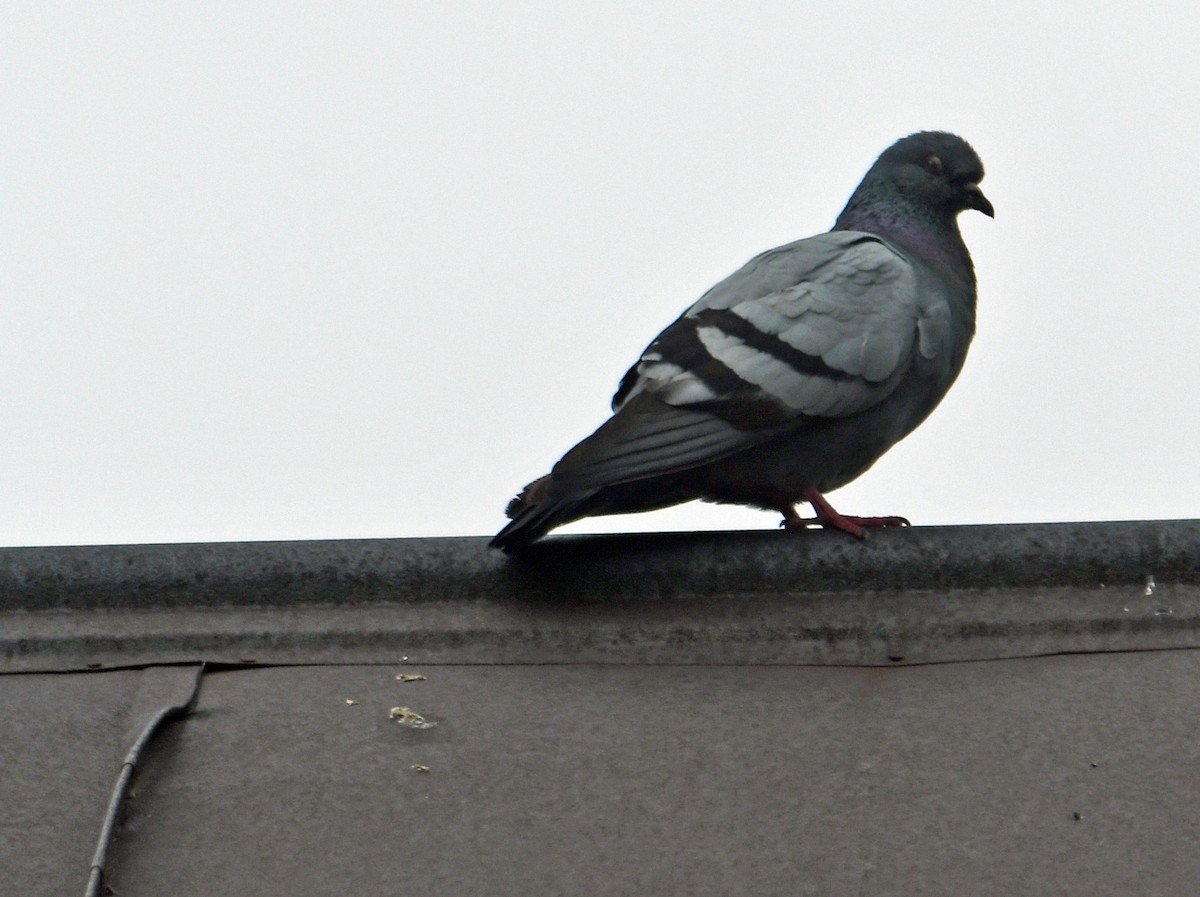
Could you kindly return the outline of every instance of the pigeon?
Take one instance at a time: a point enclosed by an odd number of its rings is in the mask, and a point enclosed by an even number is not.
[[[839,514],[823,495],[859,477],[931,413],[960,373],[975,329],[977,289],[973,263],[958,227],[957,214],[971,208],[994,218],[994,209],[979,187],[984,172],[980,157],[965,140],[948,132],[924,131],[900,139],[882,153],[868,171],[830,231],[766,251],[717,284],[654,339],[622,379],[612,402],[613,417],[564,455],[550,473],[530,483],[506,508],[510,521],[489,544],[516,553],[556,527],[583,517],[655,510],[695,499],[748,506],[781,513],[783,526],[796,529],[817,525],[862,538],[869,527],[909,525],[902,517],[852,517]],[[799,502],[809,502],[816,517],[802,519],[795,509]]]

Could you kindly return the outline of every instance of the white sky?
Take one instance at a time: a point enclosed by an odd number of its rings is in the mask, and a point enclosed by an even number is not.
[[[7,6],[0,41],[0,544],[24,544],[488,534],[501,527],[506,500],[605,419],[616,383],[648,341],[713,283],[765,248],[827,229],[869,164],[894,139],[925,127],[958,131],[983,155],[996,221],[969,212],[960,219],[980,280],[979,331],[962,378],[928,423],[832,500],[846,514],[902,513],[918,524],[1200,517],[1200,294],[1196,281],[1200,4],[901,3],[506,3],[32,3]],[[693,504],[653,514],[583,521],[565,530],[773,528],[776,514]]]

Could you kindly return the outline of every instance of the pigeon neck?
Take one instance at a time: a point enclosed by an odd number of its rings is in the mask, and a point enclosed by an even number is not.
[[[973,288],[975,284],[973,264],[960,232],[954,215],[939,216],[933,209],[916,207],[895,196],[883,198],[859,191],[852,198],[835,223],[834,231],[860,231],[879,235],[916,258],[944,271]]]

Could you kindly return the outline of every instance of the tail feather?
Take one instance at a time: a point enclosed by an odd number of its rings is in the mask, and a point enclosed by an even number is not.
[[[712,414],[671,406],[644,392],[629,399],[613,417],[573,448],[554,466],[552,473],[530,483],[508,506],[506,513],[513,520],[495,536],[489,545],[508,551],[518,551],[556,527],[587,516],[652,510],[700,497],[688,473],[770,437],[770,428],[745,431]]]
[[[506,514],[512,520],[490,541],[489,546],[513,553],[521,550],[556,527],[587,515],[583,506],[594,490],[590,490],[582,496],[554,497],[550,494],[551,476],[547,475],[530,484],[507,505]]]

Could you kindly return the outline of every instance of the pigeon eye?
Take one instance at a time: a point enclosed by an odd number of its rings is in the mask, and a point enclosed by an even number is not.
[[[942,160],[936,155],[930,155],[925,161],[924,166],[929,173],[936,175],[942,175],[944,170]]]

